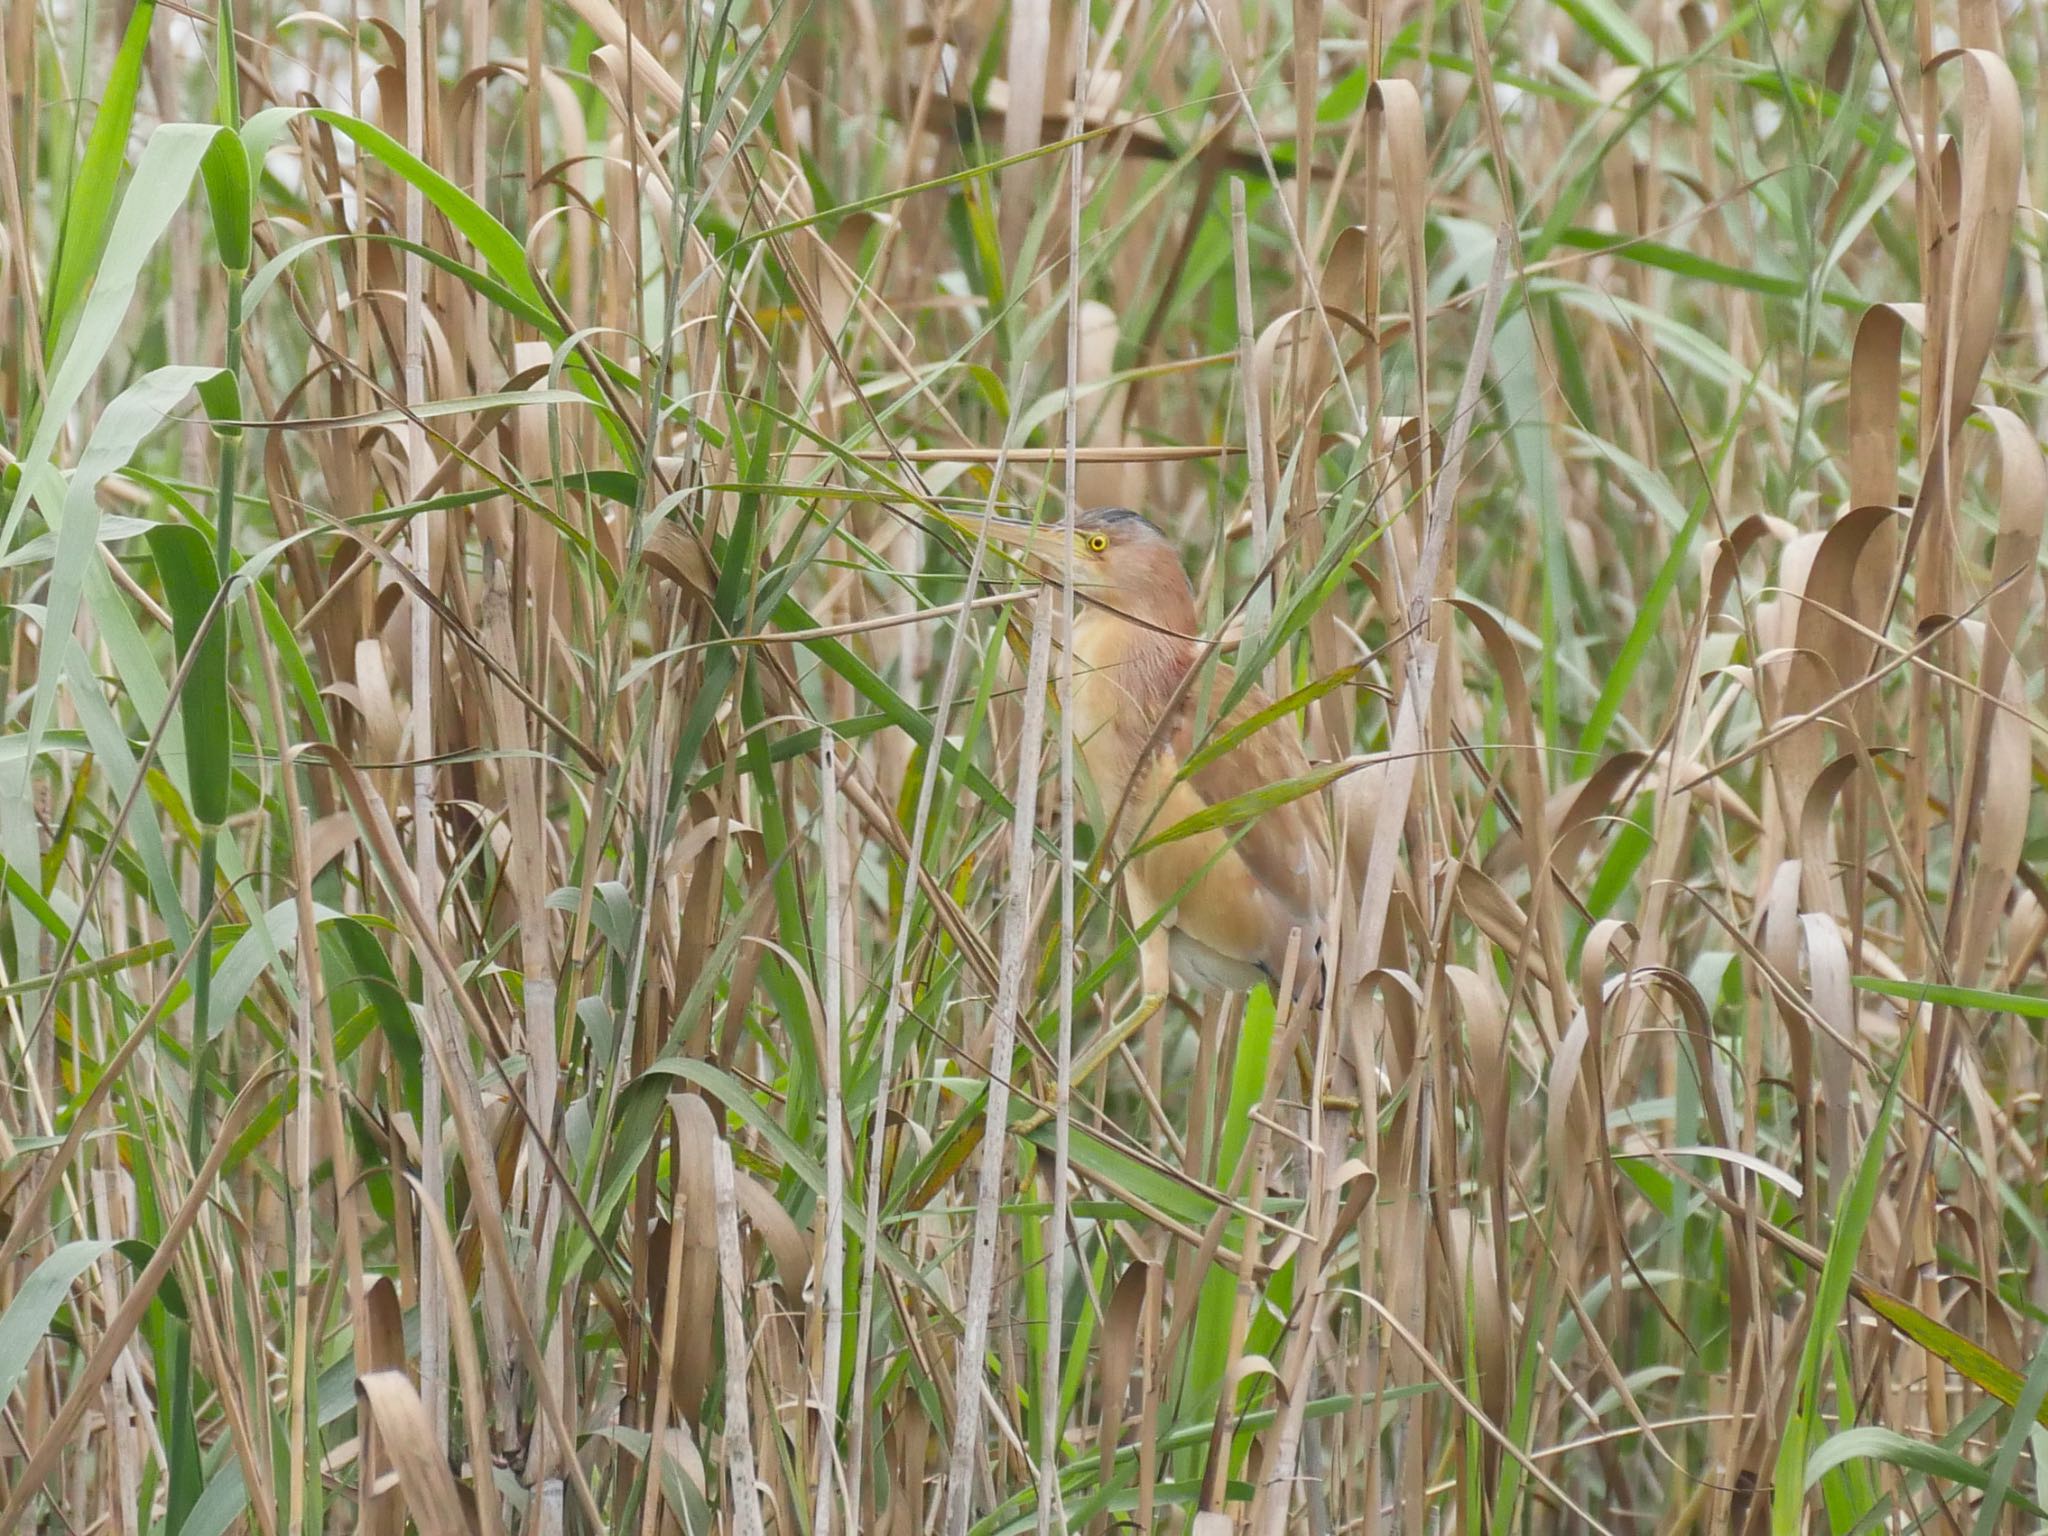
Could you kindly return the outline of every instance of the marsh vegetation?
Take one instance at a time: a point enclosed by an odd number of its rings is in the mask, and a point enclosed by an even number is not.
[[[2048,1094],[2042,591],[2046,11],[2039,5],[1257,0],[376,0],[20,0],[0,20],[0,603],[0,1529],[138,1536],[846,1532],[2022,1532],[2048,1522]],[[978,518],[1140,507],[1181,551],[1201,622],[1186,751],[1208,762],[1243,746],[1220,722],[1257,681],[1309,768],[1139,839],[1238,838],[1279,807],[1319,818],[1335,856],[1315,987],[1179,991],[1097,1075],[1072,1064],[1142,986],[1118,851],[1063,714],[1055,596],[974,535]]]

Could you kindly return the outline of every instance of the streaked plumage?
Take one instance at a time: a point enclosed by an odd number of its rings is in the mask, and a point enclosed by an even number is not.
[[[1196,749],[1193,727],[1202,697],[1221,701],[1233,686],[1230,669],[1219,664],[1184,686],[1203,653],[1191,588],[1173,545],[1139,513],[1114,508],[1079,516],[1074,539],[1074,737],[1096,796],[1098,825],[1111,825],[1116,849],[1127,857],[1124,884],[1134,927],[1168,904],[1172,908],[1142,952],[1147,1016],[1166,989],[1168,967],[1198,985],[1242,989],[1262,978],[1278,983],[1292,929],[1304,934],[1297,986],[1309,982],[1333,862],[1316,795],[1288,801],[1237,827],[1207,831],[1141,851],[1146,840],[1213,805],[1308,774],[1309,765],[1291,718],[1270,723],[1187,777],[1179,779],[1180,767]],[[1031,550],[1039,573],[1057,580],[1062,568],[1058,529],[990,519],[990,537]],[[1269,696],[1254,685],[1205,736],[1211,740],[1268,708]],[[1110,1034],[1128,1035],[1133,1021]]]

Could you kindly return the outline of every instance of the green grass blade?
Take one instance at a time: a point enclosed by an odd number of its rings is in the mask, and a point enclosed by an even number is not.
[[[43,1260],[24,1282],[0,1317],[0,1402],[10,1396],[34,1352],[42,1342],[59,1307],[63,1305],[72,1287],[95,1262],[114,1248],[112,1240],[79,1240],[60,1247]]]
[[[76,314],[82,294],[93,279],[107,239],[107,226],[127,149],[156,0],[140,0],[132,12],[103,92],[84,155],[78,164],[66,208],[47,294],[44,318],[46,355],[54,357],[58,341]]]
[[[2031,994],[1917,981],[1896,981],[1883,977],[1860,975],[1852,979],[1859,990],[1914,1002],[2011,1014],[2024,1018],[2048,1019],[2048,998]]]
[[[1886,1144],[1907,1059],[1903,1055],[1889,1082],[1854,1177],[1837,1210],[1803,1343],[1794,1409],[1779,1448],[1772,1491],[1772,1536],[1798,1536],[1802,1519],[1810,1452],[1818,1443],[1823,1372],[1830,1353],[1838,1347],[1834,1330],[1850,1295],[1856,1257],[1877,1198],[1879,1178],[1887,1156]]]
[[[226,820],[232,773],[231,746],[232,721],[227,688],[227,627],[224,613],[214,613],[221,591],[208,539],[198,530],[186,524],[167,524],[151,529],[149,543],[173,618],[175,637],[181,662],[191,659],[179,703],[184,734],[187,792],[194,819],[204,827],[217,827]]]

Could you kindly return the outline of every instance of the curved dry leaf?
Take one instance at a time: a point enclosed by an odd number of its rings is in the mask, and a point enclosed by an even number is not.
[[[1929,61],[1930,72],[1952,61],[1960,63],[1964,79],[1960,106],[1960,192],[1955,260],[1948,289],[1950,320],[1945,336],[1952,368],[1948,378],[1949,433],[1959,433],[1997,334],[2007,269],[2013,248],[2012,227],[2020,190],[2024,127],[2019,88],[2004,58],[1979,46],[1948,50]]]
[[[622,126],[606,139],[597,158],[603,182],[606,207],[620,209],[633,207],[636,189],[644,206],[644,217],[658,229],[674,228],[676,220],[676,196],[664,168],[664,158],[649,140],[637,117],[625,111],[626,91],[622,55],[615,49],[600,46],[591,56],[592,80],[606,101],[612,120]],[[605,256],[623,276],[634,258],[618,241],[616,231],[599,225],[606,237]],[[632,333],[631,318],[622,307],[612,311],[617,320],[620,341]],[[609,289],[604,297],[613,305],[622,305],[622,295]],[[630,148],[626,135],[633,135]]]
[[[1138,1259],[1126,1267],[1112,1295],[1101,1325],[1097,1369],[1099,1420],[1097,1432],[1098,1481],[1107,1486],[1115,1450],[1121,1438],[1129,1390],[1139,1350],[1140,1334],[1149,1290],[1159,1284],[1158,1266]]]
[[[1968,888],[1952,946],[1952,974],[1957,983],[1970,986],[1978,977],[2018,873],[2024,852],[2033,781],[2032,727],[2020,673],[2008,672],[2002,682],[2000,708],[1980,699],[1980,711],[1988,717],[1977,753],[1980,769],[1970,776],[1982,792],[1976,816],[1976,862],[1968,877]]]
[[[1574,1233],[1579,1223],[1578,1209],[1595,1134],[1593,1101],[1585,1078],[1589,1070],[1585,1061],[1590,1035],[1587,1013],[1582,1007],[1574,1014],[1552,1058],[1547,1083],[1545,1126],[1545,1154],[1554,1194],[1553,1208],[1565,1233]]]
[[[298,10],[279,18],[273,25],[281,32],[303,27],[322,32],[345,44],[353,44],[356,32],[341,19],[313,10]]]
[[[1702,612],[1710,619],[1719,613],[1744,557],[1761,539],[1778,536],[1778,528],[1774,520],[1760,514],[1753,514],[1743,520],[1723,538],[1701,545],[1699,552],[1699,574],[1703,599]]]
[[[1818,908],[1824,897],[1831,899],[1835,883],[1830,874],[1834,867],[1830,835],[1837,800],[1852,783],[1863,759],[1852,751],[1835,759],[1816,775],[1806,793],[1800,815],[1798,848],[1803,872],[1811,887],[1805,892],[1807,903]]]
[[[671,869],[685,869],[709,846],[713,839],[721,836],[748,837],[756,840],[753,845],[754,851],[761,851],[758,829],[735,818],[723,818],[714,816],[691,824],[676,840],[667,855],[667,863]]]
[[[1332,242],[1331,252],[1324,265],[1321,291],[1326,301],[1332,299],[1341,306],[1364,311],[1366,303],[1366,270],[1369,250],[1373,243],[1373,235],[1365,225],[1353,224],[1339,231]]]
[[[1786,567],[1794,566],[1793,550],[1798,549],[1797,571],[1788,571],[1781,582],[1794,610],[1791,634],[1780,635],[1792,651],[1780,692],[1783,718],[1796,718],[1815,714],[1844,688],[1870,675],[1880,653],[1873,636],[1883,625],[1884,584],[1887,579],[1898,513],[1887,505],[1869,504],[1847,510],[1825,532],[1800,538],[1787,548]],[[1788,732],[1770,747],[1772,761],[1785,785],[1789,806],[1802,807],[1821,768],[1827,725],[1818,717]],[[1836,707],[1859,736],[1867,736],[1875,704],[1875,689],[1863,689]]]
[[[1380,967],[1368,971],[1359,981],[1360,998],[1376,997],[1383,1012],[1389,1049],[1387,1056],[1389,1074],[1397,1084],[1404,1082],[1415,1066],[1417,1022],[1426,1004],[1423,992],[1413,976],[1404,969]],[[1361,1070],[1367,1070],[1372,1057],[1369,1052],[1360,1055]]]
[[[751,1174],[737,1172],[736,1195],[744,1216],[767,1250],[774,1266],[777,1286],[786,1300],[795,1303],[802,1299],[813,1265],[808,1238],[766,1186]]]
[[[672,1157],[673,1228],[684,1245],[680,1276],[681,1316],[692,1322],[679,1333],[677,1358],[671,1363],[674,1399],[693,1429],[700,1429],[713,1368],[714,1331],[708,1321],[717,1315],[718,1262],[712,1154],[720,1138],[710,1107],[696,1094],[676,1093],[667,1098],[677,1137]]]
[[[1949,942],[1955,981],[1968,986],[1976,979],[2014,881],[2025,841],[2031,791],[2031,730],[2022,677],[2009,666],[2039,586],[2031,577],[2039,557],[2048,502],[2048,460],[2024,420],[2002,407],[1983,407],[1979,413],[1992,427],[1998,527],[1992,550],[1992,591],[1985,605],[1973,725],[1960,781],[1965,787],[1958,813],[1956,860],[1977,854],[1962,903],[1951,903]]]
[[[699,541],[674,522],[663,522],[647,538],[641,555],[650,568],[691,595],[707,610],[712,606],[717,578],[709,556]]]
[[[1817,1166],[1821,1159],[1815,1132],[1815,1112],[1825,1116],[1828,1135],[1826,1163],[1835,1188],[1854,1171],[1848,1148],[1853,1065],[1851,1043],[1856,1037],[1857,1019],[1847,948],[1831,912],[1802,910],[1803,860],[1789,858],[1778,867],[1761,907],[1758,924],[1758,945],[1782,985],[1804,993],[1806,1007],[1797,1006],[1773,987],[1770,991],[1787,1033],[1795,1105],[1799,1107],[1800,1178],[1807,1195],[1806,1221],[1816,1231],[1820,1217]]]
[[[1330,1179],[1327,1188],[1330,1193],[1343,1192],[1343,1203],[1325,1230],[1331,1238],[1322,1251],[1325,1274],[1352,1260],[1342,1241],[1343,1235],[1354,1231],[1362,1219],[1368,1205],[1379,1192],[1378,1175],[1364,1159],[1354,1157],[1345,1160]]]
[[[1463,965],[1449,964],[1443,967],[1443,976],[1450,984],[1452,997],[1465,1026],[1467,1055],[1484,1083],[1497,1083],[1504,1096],[1508,1079],[1510,1033],[1507,1004],[1496,978]]]
[[[1510,1124],[1511,1049],[1507,1002],[1494,977],[1461,965],[1445,965],[1443,975],[1450,984],[1456,1015],[1464,1021],[1465,1057],[1478,1105],[1484,1162],[1484,1184],[1489,1191],[1507,1191],[1507,1159]]]
[[[1543,815],[1552,828],[1551,868],[1559,876],[1568,875],[1584,845],[1606,815],[1618,808],[1625,790],[1629,798],[1649,786],[1645,770],[1649,755],[1635,750],[1623,750],[1604,759],[1590,775],[1548,796]],[[1522,833],[1509,829],[1482,862],[1488,875],[1497,880],[1523,867],[1528,858]]]
[[[456,1485],[467,1523],[476,1536],[497,1536],[501,1529],[498,1492],[491,1476],[489,1415],[474,1407],[463,1414],[469,1447],[473,1486]],[[406,1175],[416,1200],[420,1200],[426,1229],[448,1296],[466,1295],[460,1260],[443,1213],[416,1178]],[[480,1356],[466,1307],[452,1316],[450,1332],[457,1368],[456,1381],[465,1404],[482,1404],[488,1400]]]
[[[1277,488],[1281,484],[1278,451],[1280,439],[1301,435],[1284,429],[1280,409],[1285,391],[1291,387],[1292,368],[1283,371],[1280,366],[1283,346],[1291,364],[1298,348],[1306,348],[1316,371],[1304,374],[1305,389],[1296,413],[1298,423],[1312,423],[1321,419],[1323,399],[1336,382],[1332,364],[1321,346],[1323,326],[1305,324],[1324,317],[1358,334],[1369,349],[1376,344],[1375,332],[1366,318],[1340,306],[1325,304],[1287,309],[1267,324],[1256,339],[1251,354],[1250,388],[1262,407],[1268,428],[1262,433],[1267,487]]]
[[[376,638],[358,640],[355,647],[355,701],[363,717],[366,733],[367,755],[374,760],[386,763],[395,762],[400,756],[404,727],[392,690],[383,642]]]
[[[380,1276],[365,1288],[363,1299],[367,1325],[362,1360],[366,1370],[402,1370],[407,1362],[404,1338],[403,1312],[395,1282],[388,1276]]]
[[[1241,1355],[1226,1377],[1225,1394],[1226,1401],[1233,1392],[1245,1382],[1259,1376],[1266,1376],[1279,1380],[1279,1370],[1270,1358],[1262,1354],[1248,1353]]]
[[[1927,318],[1923,304],[1879,303],[1869,306],[1859,319],[1852,346],[1847,405],[1849,444],[1847,465],[1850,507],[1895,506],[1900,500],[1898,482],[1903,345],[1906,332],[1924,333]]]
[[[408,1377],[401,1371],[377,1370],[358,1376],[356,1386],[358,1400],[377,1431],[380,1450],[396,1470],[408,1513],[420,1536],[472,1536],[462,1501],[420,1397]]]
[[[337,811],[322,817],[313,825],[309,841],[308,868],[310,873],[317,875],[354,845],[360,834],[355,818],[349,812]]]
[[[1586,1014],[1589,1034],[1596,1062],[1605,1063],[1608,1043],[1605,1038],[1605,1008],[1609,995],[1626,977],[1610,978],[1612,966],[1624,948],[1632,952],[1638,936],[1632,924],[1620,918],[1607,918],[1594,923],[1581,947],[1579,973],[1579,1000]],[[1596,1088],[1601,1088],[1600,1098],[1604,1100],[1604,1065],[1602,1073],[1596,1080]]]
[[[1761,1157],[1730,1147],[1705,1144],[1690,1144],[1622,1154],[1625,1159],[1656,1158],[1662,1160],[1698,1157],[1747,1172],[1778,1189],[1794,1200],[1802,1199],[1806,1188],[1798,1178]]]
[[[2001,406],[1980,406],[1974,414],[1992,428],[1994,451],[1991,463],[1999,519],[1991,556],[1992,589],[1983,610],[1987,633],[1978,681],[1986,694],[1996,695],[2037,593],[2034,584],[2024,578],[2034,571],[2041,547],[2044,517],[2048,517],[2048,461],[2031,427],[2015,413]]]
[[[1801,933],[1799,922],[1803,860],[1788,857],[1778,865],[1757,907],[1756,942],[1772,969],[1789,986],[1798,986]],[[1779,1011],[1788,1028],[1795,1102],[1802,1105],[1812,1103],[1810,1022],[1804,1013],[1779,999]]]
[[[1502,839],[1533,850],[1538,867],[1553,867],[1557,854],[1552,839],[1551,807],[1545,796],[1545,774],[1538,732],[1519,651],[1502,623],[1488,608],[1467,599],[1452,599],[1451,606],[1476,630],[1486,650],[1502,692],[1510,738],[1507,749],[1520,829]],[[1545,976],[1561,972],[1562,952],[1554,892],[1547,881],[1532,885],[1531,912],[1539,927]],[[1553,1030],[1561,1028],[1566,1000],[1554,995]],[[1516,854],[1508,854],[1506,864],[1488,870],[1497,879],[1502,868],[1511,868]]]
[[[1454,900],[1487,939],[1514,961],[1533,940],[1533,924],[1517,903],[1495,881],[1481,870],[1468,868],[1461,871],[1453,893]],[[1555,994],[1556,989],[1550,969],[1539,949],[1531,951],[1529,973],[1533,981]]]
[[[1845,1187],[1855,1168],[1850,1152],[1851,1103],[1853,1064],[1849,1043],[1856,1039],[1857,1017],[1848,951],[1839,926],[1831,913],[1814,911],[1801,914],[1800,926],[1804,941],[1809,999],[1814,1010],[1829,1027],[1815,1036],[1814,1051],[1819,1065],[1821,1090],[1818,1106],[1825,1121],[1827,1155],[1826,1163],[1832,1191]]]
[[[1445,1257],[1449,1271],[1447,1315],[1456,1329],[1454,1351],[1461,1354],[1467,1336],[1471,1338],[1476,1358],[1479,1402],[1496,1423],[1505,1422],[1512,1374],[1509,1364],[1511,1345],[1509,1316],[1500,1293],[1497,1264],[1490,1233],[1465,1206],[1451,1206],[1445,1213]]]
[[[1404,244],[1408,283],[1412,354],[1417,360],[1416,399],[1425,412],[1430,398],[1427,364],[1428,270],[1425,249],[1428,154],[1422,105],[1414,84],[1403,78],[1389,75],[1374,82],[1366,92],[1365,122],[1368,225],[1375,226],[1383,153],[1392,184]],[[1377,243],[1368,241],[1366,249],[1366,314],[1377,314],[1379,289]],[[1423,442],[1425,481],[1436,461]]]
[[[566,0],[569,7],[611,48],[623,51],[630,46],[635,79],[666,108],[671,116],[680,115],[686,108],[682,89],[656,57],[636,38],[630,38],[623,18],[609,0]]]

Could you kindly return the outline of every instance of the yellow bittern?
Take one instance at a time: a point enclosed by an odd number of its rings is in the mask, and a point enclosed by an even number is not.
[[[1221,700],[1232,690],[1231,670],[1220,664],[1205,691],[1192,686],[1191,674],[1208,646],[1199,636],[1193,592],[1173,544],[1135,510],[1113,508],[1080,513],[1070,534],[1073,593],[1071,730],[1096,796],[1099,821],[1124,859],[1123,885],[1136,931],[1161,914],[1140,948],[1143,995],[1136,1009],[1100,1036],[1074,1068],[1073,1081],[1082,1082],[1163,1005],[1171,971],[1196,984],[1243,991],[1263,979],[1278,989],[1291,936],[1300,930],[1295,990],[1315,991],[1322,912],[1332,879],[1332,847],[1316,796],[1275,804],[1249,822],[1147,846],[1147,839],[1225,801],[1305,776],[1310,770],[1301,741],[1286,718],[1269,722],[1188,773],[1198,690]],[[1068,569],[1065,526],[986,517],[968,525],[1021,555],[1026,569],[1043,581],[1062,582]],[[1224,737],[1270,707],[1268,695],[1252,685],[1211,729]]]

